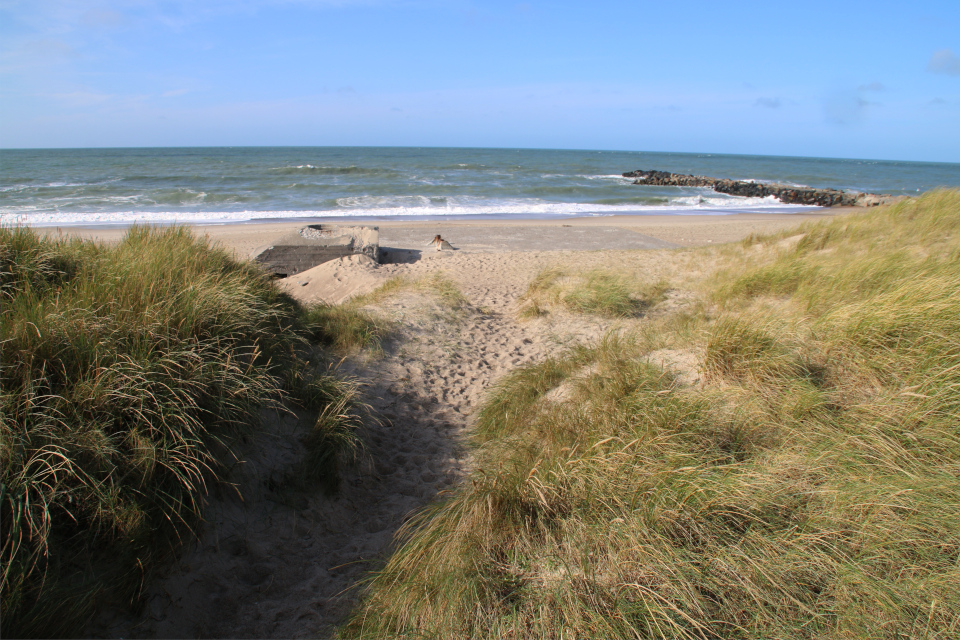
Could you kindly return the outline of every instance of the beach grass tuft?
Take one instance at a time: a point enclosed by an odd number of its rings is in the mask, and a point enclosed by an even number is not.
[[[445,307],[454,312],[459,312],[470,306],[469,301],[460,290],[455,282],[443,273],[436,273],[431,275],[413,279],[401,276],[391,278],[372,291],[363,295],[356,296],[344,303],[343,307],[352,312],[358,310],[362,313],[364,307],[380,303],[394,295],[407,291],[414,291],[428,295],[436,299]]]
[[[332,371],[322,372],[318,370],[321,365],[298,359],[286,368],[286,385],[292,402],[316,417],[303,440],[308,452],[295,471],[296,483],[302,487],[323,486],[330,494],[338,488],[342,467],[357,462],[363,449],[363,439],[360,435],[366,421],[370,419],[370,408],[362,400],[362,391],[358,380]]]
[[[960,191],[940,190],[897,204],[806,225],[798,232],[753,238],[719,253],[722,269],[700,284],[711,302],[673,326],[667,317],[657,320],[658,337],[642,329],[635,335],[611,335],[595,346],[581,346],[512,373],[496,386],[478,416],[474,438],[476,471],[449,496],[418,514],[404,528],[397,549],[369,584],[362,603],[340,633],[343,638],[839,638],[954,638],[960,624],[960,338]],[[692,386],[650,359],[657,345],[699,354],[703,380]]]
[[[189,540],[200,520],[202,496],[223,470],[233,438],[258,426],[262,408],[279,407],[292,398],[282,372],[295,365],[313,338],[336,344],[341,331],[319,325],[316,311],[304,311],[253,264],[235,261],[229,254],[183,228],[160,230],[134,227],[113,247],[80,240],[48,239],[27,228],[0,228],[0,535],[3,637],[76,635],[103,599],[134,600],[145,579],[183,542]],[[330,374],[302,376],[293,394],[319,417],[310,450],[320,477],[335,479],[337,465],[357,448],[356,388]]]
[[[646,283],[623,274],[599,269],[582,272],[577,272],[556,268],[550,268],[542,271],[533,279],[521,301],[521,318],[531,318],[546,314],[551,307],[560,307],[572,312],[615,317],[635,317],[641,315],[648,308],[661,301],[668,288],[665,282]]]
[[[333,305],[319,303],[307,307],[300,317],[300,321],[308,337],[315,342],[332,348],[341,352],[350,352],[365,348],[375,351],[379,349],[382,341],[388,331],[388,326],[380,319],[354,305]]]

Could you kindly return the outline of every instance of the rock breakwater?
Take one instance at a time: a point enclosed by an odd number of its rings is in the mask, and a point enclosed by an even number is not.
[[[787,185],[775,183],[764,183],[679,174],[653,170],[637,170],[623,173],[623,177],[635,179],[633,184],[659,186],[676,186],[709,187],[720,193],[748,197],[761,197],[774,196],[782,202],[788,204],[814,205],[823,207],[842,206],[854,206],[867,207],[893,203],[904,197],[885,194],[873,194],[832,189],[820,189]]]

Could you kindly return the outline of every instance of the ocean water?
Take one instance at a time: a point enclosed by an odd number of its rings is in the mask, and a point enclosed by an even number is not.
[[[960,164],[752,156],[639,152],[506,149],[321,147],[248,148],[185,148],[0,150],[0,224],[59,225],[124,225],[139,222],[164,223],[190,222],[231,223],[275,219],[375,220],[389,218],[530,218],[627,214],[724,214],[744,211],[790,213],[811,209],[767,199],[730,196],[702,188],[638,186],[619,174],[636,169],[653,169],[718,177],[897,194],[915,194],[939,186],[960,186]]]

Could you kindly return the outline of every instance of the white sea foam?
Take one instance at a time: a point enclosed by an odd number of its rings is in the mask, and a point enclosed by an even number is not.
[[[615,180],[622,181],[626,183],[629,183],[633,181],[633,178],[626,178],[619,174],[597,175],[585,175],[581,174],[576,176],[578,177],[593,180]]]
[[[738,179],[739,182],[763,184],[774,184],[797,188],[809,188],[809,185],[782,180],[760,179],[746,178],[748,179]]]
[[[4,186],[0,186],[0,193],[7,192],[19,192],[29,190],[33,190],[57,188],[70,188],[79,187],[98,186],[117,181],[118,180],[108,180],[97,182],[68,182],[56,181],[40,184],[17,184]]]
[[[609,205],[582,203],[558,203],[518,201],[489,204],[472,204],[448,202],[447,206],[427,206],[430,200],[421,196],[410,196],[412,206],[376,206],[377,198],[368,196],[353,199],[343,208],[323,210],[227,211],[127,211],[101,212],[24,212],[22,208],[14,211],[9,207],[0,208],[0,225],[21,224],[33,226],[108,225],[194,223],[234,223],[246,221],[315,218],[362,218],[452,216],[480,216],[484,217],[523,216],[547,217],[554,216],[598,216],[624,214],[722,215],[742,211],[765,211],[775,213],[792,213],[810,210],[809,206],[782,204],[774,198],[727,198],[703,196],[692,196],[673,199],[669,205],[647,206],[631,204]]]
[[[420,195],[398,196],[376,196],[364,195],[339,198],[336,201],[339,206],[351,210],[347,215],[353,215],[354,210],[374,210],[400,208],[410,209],[430,206],[430,198]]]
[[[757,207],[770,208],[788,207],[794,205],[784,205],[774,196],[768,196],[761,198],[750,198],[724,197],[712,191],[705,191],[704,195],[679,197],[671,199],[671,204],[690,207],[727,209],[732,208],[740,209],[744,208],[748,209]]]

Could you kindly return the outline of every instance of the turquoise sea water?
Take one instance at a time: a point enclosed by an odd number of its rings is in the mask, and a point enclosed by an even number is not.
[[[258,148],[192,148],[0,150],[0,223],[41,225],[199,222],[224,223],[269,219],[333,219],[518,217],[523,218],[624,214],[721,214],[746,211],[790,213],[809,209],[768,199],[744,198],[715,193],[711,189],[639,186],[619,175],[628,170],[645,169],[881,193],[914,194],[939,186],[960,186],[960,164],[646,152],[433,148],[300,147]]]

